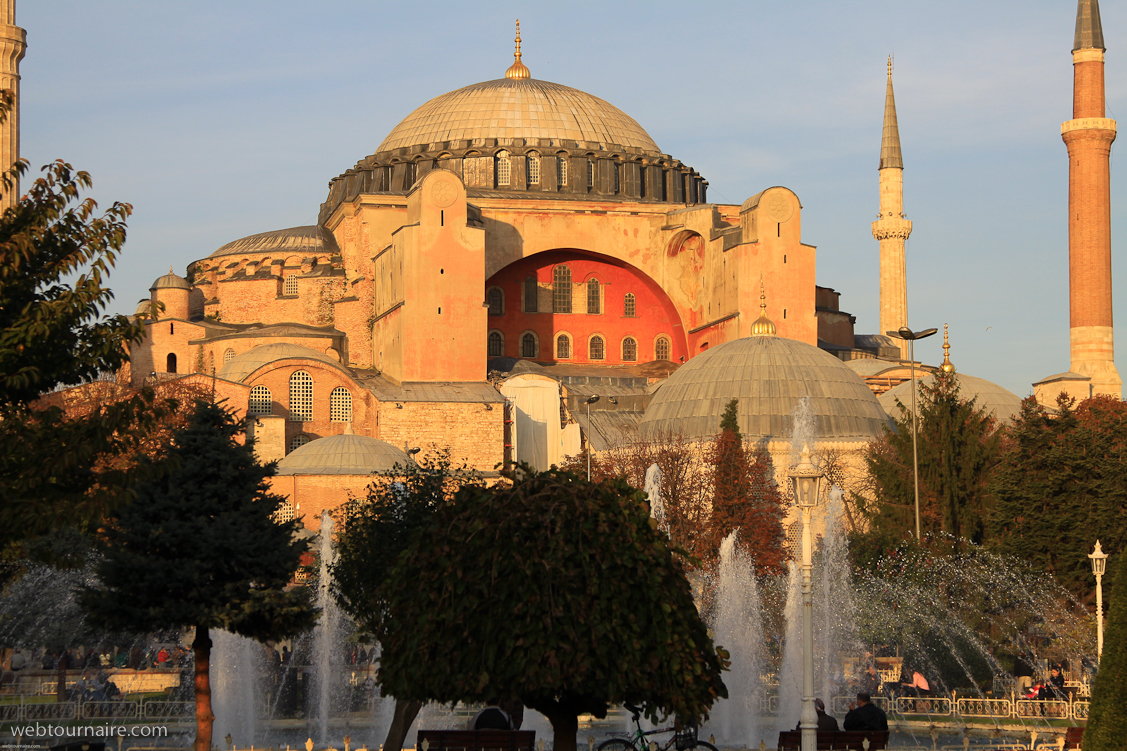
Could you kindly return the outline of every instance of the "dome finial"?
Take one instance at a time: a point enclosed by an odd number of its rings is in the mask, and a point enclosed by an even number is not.
[[[944,372],[951,373],[955,371],[955,366],[950,362],[949,352],[950,348],[948,332],[948,324],[944,323],[944,343],[943,347],[944,353],[944,358],[940,368]]]
[[[776,326],[767,316],[766,307],[767,309],[763,278],[761,274],[761,285],[760,306],[761,312],[759,318],[753,322],[751,329],[750,336],[756,337],[763,336],[776,336]]]
[[[505,77],[511,79],[530,79],[531,75],[529,69],[522,63],[521,58],[522,57],[520,47],[521,43],[519,19],[516,22],[516,29],[514,63],[510,66],[506,72]]]

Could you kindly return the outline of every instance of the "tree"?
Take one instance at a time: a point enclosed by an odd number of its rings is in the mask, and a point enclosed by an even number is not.
[[[521,477],[510,487],[461,489],[452,505],[439,510],[398,559],[387,585],[387,606],[407,628],[381,628],[380,679],[386,691],[402,700],[447,702],[516,698],[552,720],[555,751],[574,751],[579,713],[605,716],[609,704],[627,702],[643,705],[651,718],[661,710],[686,718],[704,716],[715,699],[728,695],[720,677],[724,653],[715,647],[697,613],[683,569],[663,535],[655,530],[643,495],[621,479],[588,482],[570,473],[555,470]]]
[[[448,451],[428,460],[398,467],[373,481],[362,498],[351,497],[334,514],[338,522],[337,559],[332,568],[333,594],[342,609],[354,619],[361,634],[378,640],[381,628],[403,628],[396,612],[388,608],[385,589],[389,574],[408,544],[412,534],[429,523],[436,512],[448,505],[457,489],[468,484],[479,484],[481,478],[463,468],[451,470]],[[399,751],[409,728],[422,706],[418,701],[397,701],[392,722],[383,746],[386,751]]]
[[[995,547],[1052,573],[1066,588],[1089,602],[1094,598],[1094,580],[1088,555],[1098,537],[1106,550],[1127,550],[1127,488],[1122,480],[1127,474],[1127,405],[1112,396],[1096,396],[1078,404],[1066,397],[1059,399],[1055,413],[1027,398],[1011,430],[1012,446],[999,467],[991,487],[998,501],[989,521]],[[1118,578],[1109,568],[1104,587],[1112,591]]]
[[[189,424],[173,434],[173,446],[161,461],[164,471],[137,488],[137,499],[109,516],[102,540],[102,560],[96,569],[101,584],[81,590],[80,601],[93,620],[113,630],[140,631],[194,627],[195,677],[197,733],[195,751],[210,751],[213,719],[209,681],[210,630],[217,628],[260,640],[277,640],[311,627],[316,615],[303,588],[288,587],[306,544],[295,539],[299,522],[278,523],[273,518],[284,498],[269,493],[266,479],[274,473],[274,465],[260,466],[251,445],[235,441],[244,429],[231,414],[212,402],[197,400]],[[156,463],[146,457],[141,463]]]
[[[1088,751],[1120,751],[1127,736],[1127,705],[1124,701],[1124,687],[1127,683],[1127,596],[1114,596],[1111,602],[1104,643],[1104,650],[1092,688],[1092,698],[1087,726],[1084,733],[1083,746]],[[1127,549],[1120,547],[1116,569],[1117,577],[1120,581],[1127,581]]]

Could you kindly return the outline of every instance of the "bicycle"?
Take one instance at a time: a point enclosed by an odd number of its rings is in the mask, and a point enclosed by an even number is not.
[[[630,712],[636,729],[632,735],[624,737],[614,737],[599,744],[596,751],[650,751],[648,736],[670,732],[675,733],[664,745],[656,744],[657,751],[668,751],[673,748],[677,751],[718,751],[714,745],[697,739],[697,728],[696,723],[678,730],[674,727],[657,729],[646,731],[641,728],[640,720],[641,710],[631,705],[623,705]]]

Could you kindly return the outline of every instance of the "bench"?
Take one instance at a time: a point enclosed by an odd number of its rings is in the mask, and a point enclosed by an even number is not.
[[[854,749],[861,750],[865,749],[864,740],[869,739],[869,749],[885,749],[888,743],[889,731],[825,731],[819,730],[817,734],[816,748],[820,750],[837,750]],[[801,731],[797,730],[780,732],[778,746],[779,751],[801,751]]]
[[[1067,728],[1065,739],[1066,741],[1065,748],[1071,750],[1080,749],[1082,745],[1082,741],[1084,733],[1084,726],[1075,726]]]
[[[422,750],[424,741],[427,743],[427,751],[533,751],[535,744],[535,731],[483,730],[418,730],[416,749]]]

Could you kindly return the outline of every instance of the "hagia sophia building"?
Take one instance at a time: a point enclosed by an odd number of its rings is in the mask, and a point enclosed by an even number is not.
[[[890,65],[876,185],[880,216],[871,226],[880,260],[880,331],[858,334],[836,291],[815,285],[816,250],[803,239],[801,198],[784,186],[768,186],[739,205],[708,202],[708,181],[679,156],[666,154],[637,121],[608,102],[569,86],[536,79],[522,60],[518,23],[514,60],[501,77],[436,96],[405,116],[374,151],[331,180],[316,225],[273,230],[234,240],[186,267],[156,279],[136,314],[158,308],[124,375],[134,383],[204,375],[249,424],[260,457],[279,462],[273,488],[288,497],[294,514],[316,529],[320,514],[366,486],[372,473],[411,461],[410,454],[448,448],[453,461],[492,475],[504,463],[522,461],[543,469],[582,452],[672,431],[703,440],[716,434],[725,404],[738,398],[740,432],[773,453],[777,473],[789,464],[789,418],[800,397],[809,396],[821,448],[853,455],[882,432],[898,401],[910,401],[908,343],[885,335],[907,323],[905,243],[913,227],[903,214],[903,169]],[[1104,111],[1103,40],[1097,0],[1079,0],[1074,49],[1075,111],[1062,130],[1069,157],[1071,357],[1068,369],[1033,385],[1038,400],[1051,404],[1061,390],[1079,397],[1122,393],[1114,363],[1111,310],[1109,152],[1117,130]],[[24,31],[15,26],[14,0],[0,0],[0,85],[17,90]],[[960,374],[962,391],[1004,421],[1019,410],[1019,397],[988,381]],[[0,128],[0,158],[8,165],[18,153],[18,117]]]

